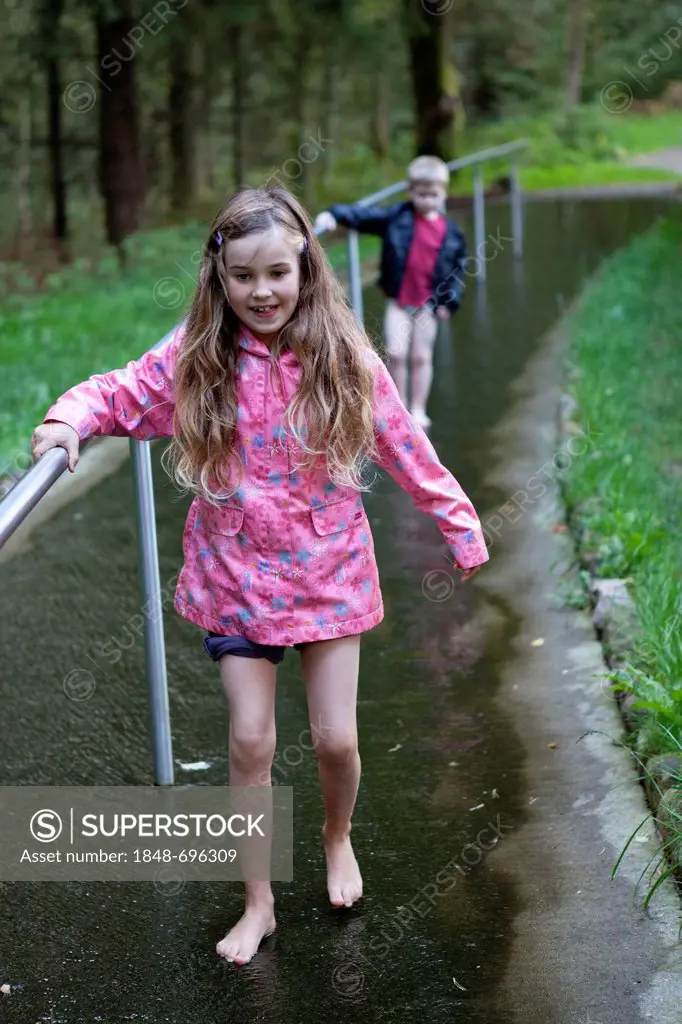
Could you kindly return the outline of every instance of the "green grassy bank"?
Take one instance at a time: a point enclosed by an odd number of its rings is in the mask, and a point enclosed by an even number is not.
[[[654,714],[647,719],[646,735],[640,736],[639,749],[650,754],[682,746],[682,415],[682,305],[679,299],[679,263],[682,250],[682,221],[673,219],[663,223],[608,261],[588,287],[577,310],[569,323],[569,386],[579,406],[576,417],[592,439],[589,452],[572,462],[564,484],[583,562],[598,576],[628,578],[642,631],[630,663],[619,678]]]

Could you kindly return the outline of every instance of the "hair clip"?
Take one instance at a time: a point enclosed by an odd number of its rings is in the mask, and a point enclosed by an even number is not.
[[[215,234],[215,238],[217,242],[219,248],[221,247],[223,242],[223,238],[222,233],[218,230]]]
[[[300,251],[300,255],[304,255],[308,252],[309,246],[307,236],[304,235],[302,246]]]

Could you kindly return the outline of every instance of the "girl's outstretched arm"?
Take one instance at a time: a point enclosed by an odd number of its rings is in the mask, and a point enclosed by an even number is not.
[[[171,436],[174,406],[173,373],[177,351],[182,340],[183,330],[181,326],[160,346],[147,352],[139,359],[128,363],[125,368],[94,375],[67,391],[53,404],[44,417],[44,422],[55,421],[66,423],[77,432],[81,441],[88,437],[97,435],[126,436],[142,440]]]
[[[487,561],[489,557],[480,521],[471,502],[455,478],[441,462],[426,433],[416,424],[402,402],[395,384],[383,362],[377,357],[374,402],[375,436],[380,457],[379,463],[410,496],[417,507],[435,520],[451,552],[457,566],[463,570],[469,570]]]

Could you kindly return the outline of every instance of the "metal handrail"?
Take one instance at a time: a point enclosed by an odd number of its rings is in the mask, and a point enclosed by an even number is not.
[[[130,439],[136,503],[142,588],[145,613],[145,644],[155,784],[172,786],[174,778],[164,637],[150,442]],[[47,451],[13,487],[0,503],[0,549],[68,467],[68,458],[65,448],[57,447]],[[474,166],[474,230],[477,249],[484,241],[484,193],[480,164],[492,160],[511,156],[511,188],[513,251],[516,256],[522,255],[522,221],[521,196],[516,158],[529,144],[525,139],[486,150],[449,162],[450,171]],[[351,301],[360,322],[364,323],[358,232],[348,231],[350,293]],[[409,183],[404,180],[361,199],[357,203],[364,205],[380,202],[405,190]],[[152,347],[151,351],[163,343],[181,325],[178,324]],[[477,278],[485,281],[485,261],[481,261]],[[79,451],[83,451],[89,439],[80,442]]]
[[[144,618],[144,633],[150,716],[150,723],[155,785],[173,785],[174,774],[163,620],[150,443],[130,438],[130,445],[133,471]],[[56,447],[48,450],[14,486],[0,503],[0,549],[67,469],[69,456],[63,447]],[[91,440],[86,438],[79,443],[79,456]],[[157,349],[173,332],[175,328],[152,347]]]
[[[57,447],[48,450],[42,458],[12,487],[8,494],[0,504],[0,549],[63,473],[68,466],[68,456],[65,448]],[[87,445],[88,439],[80,444],[80,451]]]

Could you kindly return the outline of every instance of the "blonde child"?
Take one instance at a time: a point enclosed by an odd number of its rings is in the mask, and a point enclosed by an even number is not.
[[[463,289],[462,267],[466,257],[466,240],[456,223],[444,215],[449,175],[448,166],[436,156],[420,156],[408,166],[409,200],[390,206],[335,205],[317,217],[314,228],[334,230],[337,224],[382,238],[381,272],[379,283],[387,298],[384,319],[384,333],[390,369],[402,400],[407,405],[407,365],[411,363],[411,413],[420,426],[428,428],[431,423],[426,411],[433,373],[433,351],[439,319],[446,320],[459,308]]]
[[[194,493],[184,533],[184,561],[175,596],[176,612],[205,630],[204,649],[217,662],[229,706],[230,785],[269,785],[276,742],[275,707],[276,666],[289,646],[299,648],[325,813],[322,832],[330,903],[348,908],[362,896],[362,880],[350,841],[351,821],[360,779],[356,709],[361,634],[380,623],[384,613],[371,532],[361,497],[364,470],[371,460],[387,470],[437,524],[464,579],[488,558],[479,520],[469,500],[402,403],[391,378],[350,309],[300,204],[280,187],[239,191],[214,221],[204,252],[198,285],[188,317],[165,344],[119,370],[93,376],[72,388],[52,406],[32,437],[35,460],[56,444],[66,447],[70,472],[78,461],[79,441],[93,435],[123,435],[145,440],[172,438],[163,461],[178,483]],[[248,962],[275,925],[273,894],[269,882],[246,882],[245,914],[217,945],[217,953],[236,964]]]

